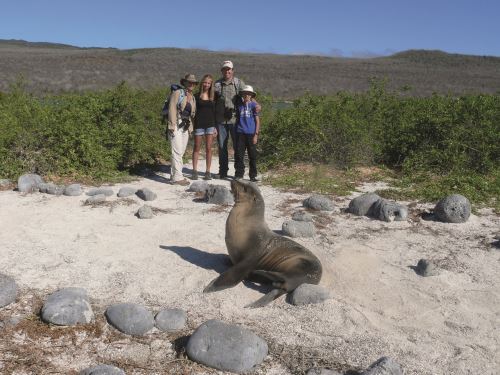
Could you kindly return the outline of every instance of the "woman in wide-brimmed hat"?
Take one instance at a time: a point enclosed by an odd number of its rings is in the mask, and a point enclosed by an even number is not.
[[[180,81],[183,88],[176,90],[171,93],[171,97],[169,101],[168,122],[168,127],[169,139],[171,143],[171,183],[181,185],[189,185],[189,181],[185,179],[182,173],[183,161],[183,156],[185,152],[190,135],[193,130],[193,124],[196,112],[196,102],[193,95],[193,89],[199,83],[193,74],[186,74]]]

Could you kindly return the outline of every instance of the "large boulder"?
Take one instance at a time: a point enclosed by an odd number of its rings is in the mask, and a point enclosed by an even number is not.
[[[423,277],[434,276],[438,275],[440,272],[439,268],[433,262],[426,259],[420,259],[417,264],[415,268],[415,272]]]
[[[403,372],[399,364],[392,359],[388,357],[382,357],[370,365],[371,366],[359,375],[403,375]]]
[[[80,184],[72,184],[65,187],[63,194],[66,196],[78,196],[82,194],[82,189]]]
[[[186,323],[187,315],[185,311],[180,309],[164,309],[159,312],[155,317],[155,325],[159,330],[168,332],[172,332],[180,330],[186,327]]]
[[[0,273],[0,308],[8,305],[15,301],[17,294],[18,288],[15,280],[8,276]]]
[[[20,176],[18,180],[18,188],[19,192],[28,193],[30,193],[35,192],[39,190],[39,185],[44,183],[43,179],[39,175],[35,174],[25,174],[21,176]]]
[[[282,225],[282,230],[284,235],[295,238],[296,237],[313,237],[315,233],[315,228],[313,222],[304,221],[300,221],[291,220],[285,221]]]
[[[310,213],[303,211],[295,211],[292,216],[292,220],[296,221],[311,222],[313,221],[313,217]]]
[[[147,205],[144,205],[138,209],[137,214],[136,214],[138,218],[143,219],[152,219],[153,217],[153,211],[151,207]]]
[[[374,193],[366,193],[351,200],[348,207],[346,211],[355,215],[360,216],[371,216],[371,212],[372,208],[377,201],[381,199],[380,196]]]
[[[141,188],[143,189],[139,189],[135,194],[140,198],[145,201],[152,201],[156,199],[157,197],[156,193],[147,188]]]
[[[154,321],[152,313],[143,306],[131,303],[121,303],[110,306],[106,311],[105,315],[109,323],[117,329],[122,332],[129,335],[140,336],[144,335],[150,331],[154,326]]]
[[[249,330],[236,325],[229,324],[216,320],[209,320],[198,327],[189,340],[186,347],[187,353],[190,359],[208,366],[214,368],[224,371],[230,371],[239,373],[252,371],[258,365],[263,362],[268,353],[268,345],[264,340]]]
[[[220,185],[209,185],[206,191],[205,198],[205,202],[209,203],[221,205],[230,205],[234,203],[234,198],[229,189],[224,186]]]
[[[51,195],[58,195],[58,196],[63,194],[65,187],[64,185],[58,185],[51,183],[43,183],[38,185],[40,193],[45,193]]]
[[[305,283],[298,286],[290,295],[290,303],[297,306],[305,305],[310,304],[316,304],[321,303],[331,298],[329,290],[323,287],[318,285],[310,284]]]
[[[334,207],[333,201],[329,198],[325,196],[319,195],[312,195],[303,201],[303,206],[312,210],[321,211],[331,211],[335,208]]]
[[[388,222],[397,221],[406,221],[408,214],[408,210],[406,206],[384,199],[380,199],[375,202],[371,209],[371,216],[377,219]]]
[[[468,199],[462,195],[457,194],[453,194],[442,199],[437,203],[434,209],[434,214],[437,220],[448,223],[463,223],[467,221],[470,215],[471,211],[471,205]]]
[[[114,194],[112,188],[100,187],[98,188],[91,188],[86,194],[89,196],[94,196],[103,194],[103,195],[107,196],[111,196]]]
[[[65,326],[70,326],[78,324],[86,324],[91,322],[94,315],[85,289],[70,287],[61,289],[53,293],[48,297],[41,310],[41,316],[42,320],[48,323]]]
[[[98,366],[93,366],[85,369],[81,371],[79,375],[125,375],[125,372],[119,368],[111,365],[96,365]]]
[[[118,193],[117,196],[120,197],[128,197],[136,194],[137,190],[137,189],[133,187],[129,187],[125,186],[120,188]]]
[[[209,184],[208,185],[207,181],[194,181],[189,187],[187,190],[187,191],[192,192],[206,192],[208,188]]]

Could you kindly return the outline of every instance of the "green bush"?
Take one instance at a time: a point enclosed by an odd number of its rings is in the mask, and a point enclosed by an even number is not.
[[[452,171],[462,173],[472,172],[482,174],[492,173],[500,164],[500,95],[472,95],[457,97],[435,95],[428,98],[405,97],[397,93],[387,92],[381,84],[375,83],[369,92],[361,94],[338,93],[334,96],[317,96],[307,95],[296,100],[293,108],[277,111],[262,131],[261,160],[265,166],[288,165],[297,162],[309,162],[330,163],[340,167],[381,164],[410,173],[425,171],[437,173],[448,173]]]
[[[116,88],[98,93],[53,95],[40,98],[27,94],[20,85],[13,87],[10,93],[0,95],[0,176],[14,178],[25,172],[35,172],[45,175],[52,174],[61,176],[86,177],[104,179],[118,174],[140,164],[153,163],[159,159],[167,159],[169,145],[164,138],[164,126],[160,124],[159,112],[165,95],[160,90],[144,91],[130,88],[125,84],[120,84]]]

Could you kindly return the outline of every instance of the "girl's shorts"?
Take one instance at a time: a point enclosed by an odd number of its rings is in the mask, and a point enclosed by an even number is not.
[[[215,127],[211,127],[204,129],[205,128],[200,128],[194,129],[194,135],[198,136],[207,135],[211,135],[215,133]]]

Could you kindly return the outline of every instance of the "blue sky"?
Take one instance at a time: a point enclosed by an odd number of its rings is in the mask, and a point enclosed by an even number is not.
[[[72,0],[17,0],[0,2],[0,39],[18,39],[69,44],[84,47],[113,47],[122,49],[160,47],[199,48],[213,50],[229,50],[291,54],[319,54],[336,56],[359,57],[388,54],[409,49],[437,49],[453,53],[500,56],[500,0],[340,0],[311,0],[197,1],[144,0],[140,1]]]

